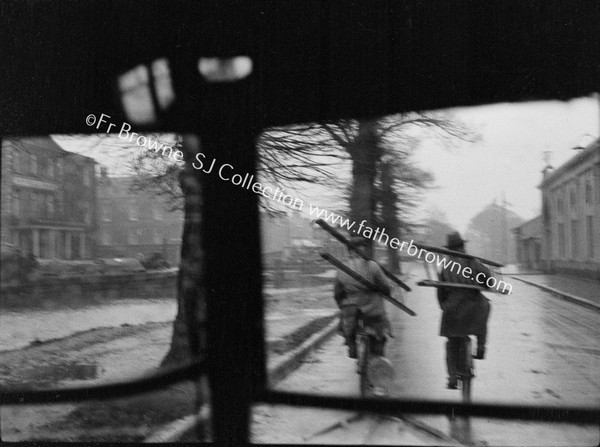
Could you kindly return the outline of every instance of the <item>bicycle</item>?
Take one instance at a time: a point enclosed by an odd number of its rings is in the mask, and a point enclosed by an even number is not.
[[[364,320],[360,314],[358,320],[358,327],[356,335],[357,357],[357,372],[359,375],[359,385],[361,397],[367,397],[371,395],[378,397],[382,397],[387,394],[389,386],[393,381],[394,377],[394,373],[393,368],[390,362],[382,356],[383,352],[379,353],[373,353],[372,344],[372,339],[373,335],[369,333],[365,325]]]
[[[461,386],[460,385],[463,401],[467,402],[471,402],[472,386],[472,381],[475,376],[474,373],[474,368],[471,347],[471,338],[468,336],[458,338],[459,343],[456,347],[456,357],[457,362],[456,367],[456,377]]]

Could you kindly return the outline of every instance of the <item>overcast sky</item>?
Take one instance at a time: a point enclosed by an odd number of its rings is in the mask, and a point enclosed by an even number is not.
[[[597,98],[584,98],[565,102],[534,102],[518,104],[501,104],[453,110],[455,116],[481,135],[481,140],[475,143],[464,143],[455,148],[445,148],[435,141],[428,141],[417,151],[416,158],[421,166],[434,174],[437,188],[427,194],[425,206],[433,205],[445,212],[450,223],[464,232],[470,219],[484,207],[496,199],[499,203],[503,190],[510,209],[524,218],[529,220],[539,214],[541,209],[541,192],[537,187],[541,180],[541,171],[544,166],[543,151],[552,151],[551,163],[555,168],[578,153],[572,147],[588,144],[599,135],[600,121]]]

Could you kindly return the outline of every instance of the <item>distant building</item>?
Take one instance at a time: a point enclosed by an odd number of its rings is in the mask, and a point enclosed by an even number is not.
[[[155,194],[131,190],[134,177],[125,177],[117,178],[109,177],[104,168],[98,182],[98,241],[97,250],[99,258],[110,257],[136,257],[141,254],[146,255],[159,252],[170,264],[175,265],[179,264],[184,217],[182,210],[171,210],[172,204],[162,197]]]
[[[542,220],[542,216],[539,216],[512,229],[514,234],[517,252],[517,264],[528,269],[542,269],[542,239],[543,233]]]
[[[14,245],[24,255],[32,254],[39,258],[82,259],[89,259],[95,256],[96,201],[95,161],[91,158],[64,150],[49,137],[2,139],[1,206],[1,238],[3,243]]]
[[[270,210],[261,210],[259,214],[260,218],[261,232],[261,248],[265,261],[270,264],[276,259],[283,259],[289,257],[289,250],[291,246],[290,221],[286,211]]]
[[[542,192],[542,204],[543,242],[542,247],[543,267],[547,272],[571,273],[600,279],[600,140],[597,140],[555,170],[548,167],[544,170],[544,178],[539,187]]]
[[[469,253],[488,259],[505,264],[515,263],[517,259],[515,241],[509,229],[521,225],[525,220],[513,212],[494,202],[488,205],[480,212],[471,219],[467,231],[463,237],[468,241],[466,247]]]
[[[261,234],[261,244],[264,260],[267,265],[271,265],[277,260],[292,261],[301,254],[310,260],[319,260],[318,251],[325,251],[339,257],[344,251],[344,246],[327,232],[322,229],[299,211],[260,210]],[[339,231],[345,235],[344,230]]]

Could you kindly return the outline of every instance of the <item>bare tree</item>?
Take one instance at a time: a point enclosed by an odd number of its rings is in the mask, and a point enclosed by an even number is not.
[[[350,194],[348,199],[349,217],[355,221],[364,220],[372,225],[378,223],[396,236],[409,224],[400,216],[405,216],[412,203],[413,193],[428,184],[432,177],[413,166],[407,161],[418,140],[420,130],[426,129],[445,138],[469,139],[469,133],[447,118],[415,113],[391,116],[378,120],[341,120],[336,122],[294,126],[269,130],[261,135],[258,141],[259,162],[257,166],[258,174],[265,179],[283,187],[294,187],[301,183],[317,184],[341,191],[347,190],[347,184],[339,179],[339,168],[351,165]],[[163,154],[146,150],[137,151],[130,165],[135,176],[134,191],[150,191],[167,197],[178,207],[184,210],[184,223],[181,252],[181,262],[177,283],[177,299],[178,307],[170,349],[161,364],[165,365],[189,359],[190,346],[200,342],[188,332],[189,323],[201,326],[204,320],[204,299],[202,279],[200,228],[201,224],[201,190],[200,177],[191,166],[199,147],[199,142],[180,136],[174,138],[172,144],[184,153],[184,163],[166,163]],[[95,143],[110,151],[111,145],[128,146],[102,137]],[[398,265],[396,258],[392,258],[392,265]]]
[[[266,133],[259,147],[262,171],[273,181],[288,184],[294,182],[311,182],[333,187],[343,192],[348,190],[347,185],[340,181],[334,169],[342,164],[351,163],[351,174],[347,213],[352,221],[360,222],[364,220],[367,225],[387,228],[396,236],[403,226],[408,228],[408,221],[404,218],[413,204],[415,193],[431,183],[432,177],[409,162],[410,157],[422,139],[434,137],[443,139],[448,146],[457,140],[474,141],[476,137],[463,126],[446,115],[440,114],[411,112],[370,120],[343,120],[274,130]],[[397,259],[390,252],[392,266],[397,265]]]

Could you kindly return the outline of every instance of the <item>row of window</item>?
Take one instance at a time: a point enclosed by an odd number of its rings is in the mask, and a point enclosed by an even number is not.
[[[568,199],[568,206],[571,211],[575,211],[578,201],[577,199],[580,195],[580,190],[583,189],[583,203],[587,206],[591,206],[595,203],[592,182],[592,173],[591,169],[578,180],[574,180],[563,186],[554,190],[556,205],[556,210],[558,214],[565,214],[567,210],[567,197]],[[580,185],[584,185],[584,187],[580,189]]]
[[[168,235],[157,228],[155,228],[150,231],[146,231],[142,228],[130,228],[127,233],[127,245],[153,244],[156,245],[165,243],[168,239]],[[110,245],[123,243],[121,241],[115,240],[111,232],[105,230],[101,230],[99,240],[101,245]]]
[[[65,174],[65,171],[62,158],[55,159],[42,155],[33,154],[25,151],[13,151],[13,161],[14,171],[19,174],[49,180],[62,179]],[[75,177],[80,175],[83,185],[88,187],[93,183],[94,172],[92,167],[86,166],[80,168],[74,167],[71,170],[75,172]],[[70,177],[73,172],[68,172]]]
[[[585,231],[580,228],[580,220],[570,220],[570,259],[577,260],[586,258],[591,260],[595,258],[595,245],[598,234],[598,229],[594,228],[594,216],[587,216],[584,221]],[[557,223],[558,252],[560,258],[565,259],[567,255],[567,242],[566,234],[567,230],[564,223]],[[585,246],[580,244],[585,240]],[[586,246],[586,250],[582,249]]]
[[[140,216],[149,206],[151,209],[152,218],[159,221],[164,219],[165,211],[162,206],[158,204],[154,205],[147,205],[145,204],[137,206],[136,204],[132,204],[127,207],[127,218],[131,221],[136,221],[140,220]],[[104,203],[100,205],[101,211],[101,220],[105,222],[112,222],[114,220],[114,205],[111,203]]]
[[[63,164],[61,159],[55,161],[48,157],[40,156],[24,151],[13,151],[13,161],[14,171],[20,174],[31,176],[46,178],[51,180],[63,177]]]
[[[67,207],[64,202],[61,194],[23,189],[14,189],[12,199],[12,213],[15,217],[22,218],[68,220],[72,220],[91,224],[92,218],[91,206],[87,201],[81,201],[75,204],[69,203]]]

